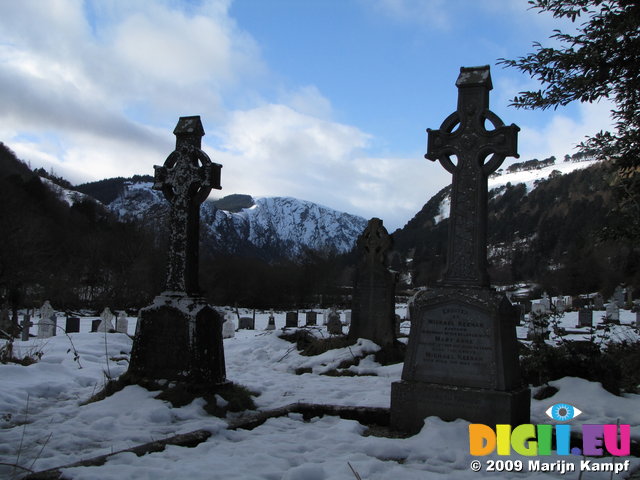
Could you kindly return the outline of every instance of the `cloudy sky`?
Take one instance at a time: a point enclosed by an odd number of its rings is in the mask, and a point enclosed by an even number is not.
[[[607,104],[579,105],[543,112],[520,111],[508,105],[515,93],[538,86],[518,71],[495,65],[498,58],[515,58],[530,52],[533,40],[545,43],[554,28],[569,26],[529,9],[526,0],[88,0],[0,0],[0,139],[34,168],[43,166],[75,184],[118,176],[153,173],[153,165],[161,165],[174,146],[173,129],[179,116],[201,115],[206,133],[202,147],[214,161],[222,164],[222,191],[213,191],[216,197],[240,192],[258,196],[293,196],[366,217],[381,217],[390,231],[403,226],[432,195],[451,181],[441,165],[425,160],[426,128],[436,128],[455,109],[457,92],[454,84],[461,66],[492,65],[492,110],[506,122],[520,125],[519,149],[522,160],[574,153],[576,143],[610,124]]]

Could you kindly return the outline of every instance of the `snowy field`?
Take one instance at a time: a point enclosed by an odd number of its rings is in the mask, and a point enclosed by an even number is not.
[[[39,471],[122,450],[147,442],[200,429],[211,431],[212,437],[194,448],[168,446],[164,451],[139,457],[130,452],[114,455],[101,467],[80,467],[62,470],[66,479],[181,479],[352,480],[356,478],[349,465],[364,479],[421,479],[533,478],[594,479],[625,478],[640,465],[640,459],[631,458],[629,471],[612,476],[611,472],[543,472],[505,473],[473,472],[469,466],[473,460],[527,459],[518,455],[474,457],[469,454],[468,421],[445,422],[430,416],[419,434],[405,440],[363,435],[367,428],[355,421],[328,416],[305,421],[299,413],[272,419],[252,430],[227,430],[227,421],[240,414],[222,420],[205,413],[201,399],[179,409],[153,397],[158,394],[133,385],[97,403],[79,405],[102,387],[107,374],[114,378],[126,371],[132,340],[125,334],[89,333],[92,318],[81,318],[81,332],[69,335],[80,357],[75,360],[70,339],[64,335],[13,343],[18,355],[42,352],[41,361],[31,365],[0,364],[0,462]],[[291,344],[277,337],[285,323],[284,313],[275,313],[278,330],[264,331],[269,313],[256,314],[256,331],[242,330],[224,341],[228,379],[261,394],[254,401],[261,411],[299,402],[340,405],[389,407],[391,383],[400,379],[402,364],[380,367],[370,355],[352,370],[365,376],[333,377],[320,374],[359,352],[374,352],[377,347],[369,341],[314,357],[301,357]],[[564,401],[579,408],[583,413],[571,423],[574,429],[581,423],[630,424],[633,439],[640,439],[640,395],[613,396],[598,384],[568,377],[552,383],[560,391],[545,401],[532,400],[531,424],[553,423],[544,413],[550,405]],[[635,321],[635,314],[621,310],[621,325],[611,333],[617,339],[637,335],[629,325]],[[0,478],[20,478],[26,471],[0,465]],[[550,456],[538,457],[546,462],[561,460],[578,464],[582,457]],[[561,323],[576,331],[577,313],[568,313]],[[293,372],[300,367],[312,368],[312,373],[297,375]],[[129,318],[129,334],[135,331],[135,318]],[[518,337],[525,338],[527,329],[518,326]],[[605,312],[594,312],[594,321],[598,321]],[[612,462],[610,457],[593,460],[597,462]]]

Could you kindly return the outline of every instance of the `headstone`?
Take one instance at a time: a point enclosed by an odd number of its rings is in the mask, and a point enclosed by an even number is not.
[[[65,331],[67,334],[72,333],[79,333],[80,329],[80,318],[78,317],[67,317],[66,320]]]
[[[276,327],[275,322],[275,317],[273,313],[274,312],[271,312],[268,318],[268,323],[265,329],[266,330],[275,330]]]
[[[30,334],[30,327],[32,326],[32,322],[30,320],[30,315],[28,314],[24,314],[23,316],[21,336],[21,340],[24,341],[28,341],[30,337],[29,332]]]
[[[580,308],[578,311],[578,327],[586,327],[590,328],[593,327],[593,310],[586,308]]]
[[[223,339],[229,338],[233,338],[235,335],[235,324],[232,318],[227,318],[223,324],[222,329],[222,333]]]
[[[557,297],[555,304],[556,311],[559,313],[564,313],[566,308],[564,297]]]
[[[7,308],[2,308],[0,311],[0,331],[4,332],[8,336],[10,336],[13,329],[9,309]]]
[[[152,380],[164,379],[194,385],[212,385],[226,382],[226,373],[222,332],[223,319],[221,314],[207,303],[198,286],[200,205],[208,196],[212,188],[220,189],[220,177],[221,165],[212,163],[206,153],[201,150],[201,142],[204,130],[199,116],[181,117],[174,131],[176,138],[176,148],[167,158],[163,166],[155,166],[155,180],[153,188],[161,191],[170,204],[169,219],[169,248],[165,291],[155,298],[153,303],[140,311],[127,376],[136,383]]]
[[[424,418],[434,415],[448,421],[458,418],[487,425],[506,424],[528,424],[530,419],[530,390],[521,384],[516,331],[517,313],[505,296],[490,288],[487,266],[487,181],[490,174],[497,170],[507,156],[517,156],[517,125],[506,126],[489,108],[489,92],[492,88],[489,66],[482,67],[462,68],[456,84],[459,90],[457,111],[445,119],[439,131],[428,130],[428,160],[438,160],[453,175],[446,268],[439,286],[419,292],[414,301],[411,312],[412,324],[401,381],[392,383],[391,400],[391,426],[399,431],[416,432],[422,428]],[[493,124],[495,129],[486,131],[485,122]]]
[[[340,320],[340,316],[338,312],[333,308],[328,314],[327,327],[327,332],[332,335],[342,335],[343,331],[342,330],[342,324]]]
[[[97,332],[111,332],[116,331],[113,324],[114,314],[110,311],[109,307],[105,307],[103,311],[100,316],[101,318],[101,322],[98,327]]]
[[[289,328],[294,327],[298,327],[298,313],[296,312],[287,312],[286,314],[285,327]]]
[[[92,320],[91,325],[91,332],[93,333],[98,332],[98,329],[102,321],[99,319],[95,319],[97,320]]]
[[[618,285],[615,289],[613,295],[613,300],[619,308],[624,308],[625,304],[625,292],[624,288],[620,285]]]
[[[545,309],[543,304],[539,302],[537,302],[531,304],[531,309],[530,314],[539,315],[543,315],[547,313],[546,309]]]
[[[115,327],[116,332],[121,333],[127,334],[128,332],[128,320],[127,315],[125,311],[121,311],[118,315],[117,319],[116,320],[116,329]]]
[[[317,312],[311,311],[310,312],[306,312],[306,326],[313,326],[317,325]]]
[[[618,305],[612,298],[606,306],[606,318],[609,322],[618,324],[620,323],[619,310],[620,310]]]
[[[40,319],[38,325],[38,338],[48,338],[54,336],[56,333],[57,322],[57,318],[54,310],[50,304],[49,301],[45,301],[43,305],[40,310]]]
[[[392,345],[395,339],[395,274],[389,271],[386,265],[387,253],[392,246],[392,240],[381,220],[377,218],[372,218],[356,243],[360,257],[354,283],[352,303],[352,318],[348,336],[352,341],[361,338],[368,339],[383,347]]]
[[[348,326],[352,325],[351,324],[351,320],[352,314],[350,310],[349,310],[345,312],[345,321],[344,323]]]
[[[604,309],[604,300],[603,296],[599,293],[595,293],[597,294],[593,297],[593,302],[594,310],[600,311]]]
[[[238,329],[243,329],[254,330],[255,326],[254,321],[252,317],[240,317],[239,320],[239,324]]]
[[[543,313],[549,313],[551,310],[551,301],[547,293],[545,292],[544,292],[540,301],[540,303],[543,309]]]

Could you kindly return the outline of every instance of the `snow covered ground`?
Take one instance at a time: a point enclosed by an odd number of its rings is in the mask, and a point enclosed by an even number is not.
[[[41,361],[25,367],[13,364],[0,365],[0,462],[19,465],[38,471],[125,449],[147,442],[200,429],[210,430],[212,437],[194,448],[170,446],[163,451],[138,457],[132,453],[115,454],[102,466],[64,469],[65,479],[262,479],[311,480],[356,478],[349,465],[364,479],[423,479],[527,478],[610,479],[611,472],[566,472],[527,472],[526,458],[518,455],[474,457],[469,454],[468,421],[445,422],[431,416],[420,433],[406,440],[363,435],[366,427],[354,421],[327,416],[306,422],[299,413],[272,419],[252,430],[226,430],[227,420],[206,415],[201,399],[179,409],[153,397],[158,394],[133,385],[97,403],[79,405],[103,386],[106,374],[115,377],[125,372],[132,342],[128,335],[89,333],[92,318],[81,318],[81,332],[69,335],[80,357],[75,361],[70,341],[65,335],[14,343],[18,355],[42,351]],[[300,356],[290,343],[276,337],[280,330],[266,332],[268,313],[257,314],[255,331],[242,330],[224,341],[228,379],[261,393],[254,401],[261,411],[297,402],[388,407],[391,383],[400,379],[402,364],[382,367],[369,356],[352,370],[377,376],[335,377],[319,374],[358,352],[373,352],[377,347],[368,341],[313,357]],[[583,423],[630,423],[633,438],[640,439],[640,395],[612,396],[597,384],[570,377],[551,383],[560,390],[544,402],[532,399],[532,424],[553,423],[543,412],[551,405],[562,401],[578,407],[583,413],[571,423],[574,428]],[[525,472],[473,472],[469,464],[476,459],[482,460],[525,460]],[[536,456],[547,464],[559,460],[579,464],[581,457]],[[20,478],[25,472],[0,465],[0,478]],[[630,458],[630,469],[612,478],[623,478],[640,465],[640,459]],[[577,313],[568,313],[563,321],[571,329],[577,324]],[[621,323],[632,324],[635,314],[622,310]],[[278,330],[285,325],[283,312],[275,314]],[[312,373],[297,375],[293,372],[300,367],[311,367]],[[634,334],[632,328],[621,326],[619,335]],[[135,331],[135,318],[129,318],[129,334]],[[525,327],[518,327],[520,338],[526,335]],[[612,462],[610,457],[593,460],[597,462]],[[603,316],[595,312],[594,321]]]

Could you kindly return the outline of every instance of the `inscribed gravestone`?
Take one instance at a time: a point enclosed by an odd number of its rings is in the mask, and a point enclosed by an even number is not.
[[[103,311],[100,316],[101,317],[101,321],[97,329],[98,332],[113,332],[115,329],[113,324],[114,314],[110,311],[109,307],[105,307]]]
[[[66,320],[65,331],[67,334],[72,333],[79,333],[80,329],[80,318],[78,317],[67,317]]]
[[[294,327],[298,327],[298,313],[296,312],[287,312],[286,314],[285,327],[290,327],[288,328]]]
[[[613,295],[613,300],[619,308],[623,308],[625,305],[625,289],[620,285],[618,285],[615,289]]]
[[[30,327],[32,326],[32,322],[30,320],[30,315],[28,314],[24,314],[23,316],[21,336],[21,340],[24,341],[28,341],[30,337]]]
[[[151,304],[140,311],[127,375],[136,382],[161,379],[204,385],[218,384],[226,381],[224,354],[222,338],[222,316],[208,304],[201,294],[198,282],[199,232],[200,205],[208,196],[212,188],[220,189],[220,165],[213,163],[201,148],[201,142],[204,130],[199,116],[180,117],[174,132],[176,139],[176,148],[167,158],[163,166],[155,166],[155,180],[153,188],[161,190],[166,200],[170,203],[169,222],[169,249],[165,289]]]
[[[275,330],[276,327],[275,322],[275,317],[273,313],[274,312],[271,312],[268,318],[268,323],[265,329],[266,330]]]
[[[126,312],[122,311],[118,314],[118,316],[116,320],[116,326],[115,328],[116,332],[121,333],[127,334],[128,332],[128,320]]]
[[[327,324],[327,332],[332,335],[342,335],[343,331],[342,330],[342,324],[340,319],[340,315],[335,309],[331,309],[328,315]]]
[[[393,344],[395,337],[395,274],[389,271],[386,265],[386,256],[392,245],[392,240],[380,219],[372,218],[356,243],[360,256],[354,283],[352,305],[352,312],[351,323],[348,336],[352,341],[361,338],[366,338],[383,347]]]
[[[540,301],[540,305],[541,305],[543,309],[543,313],[549,313],[551,310],[551,301],[547,293],[545,292],[544,292]]]
[[[38,325],[38,338],[48,338],[53,336],[56,334],[57,318],[54,310],[51,305],[49,301],[45,301],[43,305],[40,310],[40,319]]]
[[[604,300],[603,296],[599,293],[598,293],[594,296],[593,300],[594,310],[603,310],[604,308]]]
[[[580,308],[578,311],[578,327],[587,327],[591,328],[593,325],[593,310],[586,308]]]
[[[616,302],[612,298],[606,306],[606,317],[609,322],[614,323],[619,323],[619,308]]]
[[[251,317],[240,317],[239,321],[239,325],[238,328],[241,329],[246,329],[251,330],[255,329],[255,323],[253,318]]]
[[[305,316],[306,318],[306,326],[313,326],[317,325],[317,312],[311,311],[310,312],[306,312]]]
[[[555,302],[555,308],[558,313],[564,313],[566,308],[566,304],[564,298],[565,297],[558,297]]]
[[[428,130],[428,159],[437,160],[453,175],[446,268],[439,286],[419,292],[414,299],[411,312],[412,326],[401,381],[392,383],[391,404],[391,426],[401,431],[416,432],[421,429],[425,417],[435,415],[449,421],[458,418],[488,425],[529,423],[530,391],[521,383],[515,326],[518,315],[505,296],[490,288],[487,270],[487,181],[490,174],[497,170],[507,156],[517,156],[517,125],[506,126],[489,108],[489,92],[492,87],[489,71],[487,67],[462,68],[456,84],[458,88],[458,110],[446,119],[438,131]],[[494,130],[486,130],[485,122],[493,124]]]

